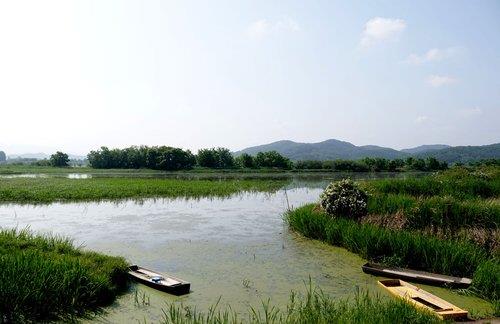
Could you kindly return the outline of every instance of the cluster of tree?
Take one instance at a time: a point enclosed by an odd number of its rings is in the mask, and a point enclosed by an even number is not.
[[[6,161],[6,155],[4,151],[0,151],[0,162],[2,162]]]
[[[58,167],[65,167],[69,166],[69,158],[68,154],[58,151],[56,153],[52,154],[49,160],[51,166]]]
[[[419,159],[410,157],[404,160],[402,159],[393,159],[393,160],[381,158],[366,158],[359,160],[344,160],[322,161],[297,161],[295,164],[295,169],[302,170],[320,170],[339,171],[362,172],[371,172],[387,171],[391,172],[402,171],[434,171],[447,169],[448,167],[447,163],[439,161],[433,157],[430,157],[426,159]]]
[[[133,146],[125,149],[110,149],[103,147],[99,150],[90,152],[87,157],[89,165],[94,168],[104,169],[115,168],[128,168],[132,169],[145,168],[160,170],[183,170],[193,168],[196,163],[196,158],[190,151],[172,147],[162,146],[146,147],[148,146]]]
[[[196,166],[208,168],[222,169],[241,168],[279,168],[288,169],[292,167],[292,162],[287,158],[274,151],[268,152],[260,152],[255,156],[251,156],[247,154],[235,158],[229,149],[220,147],[218,148],[200,149],[197,155],[193,155],[190,151],[177,148],[163,146],[155,147],[140,146],[140,147],[133,146],[125,149],[110,149],[103,147],[99,150],[90,152],[87,157],[89,165],[94,168],[108,169],[109,168],[129,168],[133,169],[142,168],[147,168],[161,170],[183,170],[190,169]]]
[[[64,167],[68,167],[70,162],[70,160],[68,154],[58,151],[57,152],[51,155],[49,159],[45,159],[30,161],[30,165],[37,166],[43,166]]]
[[[220,147],[219,148],[201,149],[198,152],[196,159],[197,164],[201,167],[212,168],[234,168],[236,165],[235,160],[232,154],[229,149]]]
[[[237,165],[242,168],[269,168],[290,169],[294,166],[290,159],[282,155],[276,151],[269,151],[267,152],[259,152],[254,156],[244,153],[237,157],[236,160]]]

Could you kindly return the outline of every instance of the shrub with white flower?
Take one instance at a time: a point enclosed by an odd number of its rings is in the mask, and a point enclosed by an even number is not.
[[[357,219],[367,214],[367,201],[368,197],[367,193],[360,188],[358,184],[349,179],[343,179],[343,180],[329,184],[320,197],[320,205],[330,216],[342,216],[350,218]]]

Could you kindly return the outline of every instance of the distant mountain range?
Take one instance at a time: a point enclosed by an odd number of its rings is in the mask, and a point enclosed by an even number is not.
[[[439,144],[436,144],[432,145],[422,145],[417,147],[406,149],[399,150],[402,152],[411,154],[415,154],[434,151],[452,147],[449,145]]]
[[[237,156],[246,153],[254,155],[259,152],[272,151],[276,151],[294,161],[301,160],[326,160],[345,159],[354,160],[369,157],[377,157],[390,159],[401,158],[406,158],[412,156],[425,158],[431,156],[448,163],[465,162],[489,158],[500,158],[500,143],[490,145],[478,146],[462,146],[452,147],[448,145],[439,144],[431,145],[424,145],[413,148],[398,150],[390,148],[372,145],[358,146],[348,142],[332,139],[317,143],[299,143],[287,140],[278,141],[268,144],[246,148],[240,151],[233,153]]]

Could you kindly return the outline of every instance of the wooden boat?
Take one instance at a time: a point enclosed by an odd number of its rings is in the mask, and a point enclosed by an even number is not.
[[[367,263],[362,266],[362,270],[366,273],[391,278],[407,280],[408,281],[431,285],[441,286],[445,286],[453,288],[466,288],[472,284],[472,280],[468,278],[455,277],[408,269],[385,267],[381,265],[372,263]]]
[[[387,279],[378,281],[378,283],[392,294],[404,300],[417,307],[429,310],[433,312],[441,318],[444,319],[463,319],[467,318],[468,312],[428,292],[399,279]]]
[[[190,283],[174,277],[165,275],[158,272],[134,265],[129,267],[129,271],[128,273],[132,278],[141,283],[156,289],[175,295],[182,295],[190,293]]]

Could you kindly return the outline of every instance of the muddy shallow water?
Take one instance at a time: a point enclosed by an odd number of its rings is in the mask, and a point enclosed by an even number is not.
[[[363,273],[360,267],[365,261],[356,255],[339,248],[303,238],[289,230],[283,220],[283,213],[288,206],[297,206],[317,200],[325,181],[306,182],[294,181],[287,191],[281,190],[275,193],[242,193],[223,199],[210,198],[150,199],[135,201],[89,203],[58,203],[42,206],[20,205],[0,205],[0,227],[23,227],[29,226],[32,230],[60,234],[74,238],[75,243],[109,254],[124,256],[128,261],[180,277],[192,283],[192,291],[188,296],[174,297],[140,285],[133,285],[130,292],[121,296],[112,306],[106,308],[105,313],[93,319],[105,322],[158,321],[162,315],[161,309],[171,302],[180,301],[204,311],[221,297],[220,306],[230,303],[233,310],[245,313],[249,305],[258,306],[261,301],[270,297],[272,304],[285,307],[291,290],[303,292],[309,279],[332,297],[343,297],[352,296],[358,287],[373,292],[385,294],[376,284],[376,278]],[[462,296],[444,289],[424,286],[428,290],[466,309],[484,311],[490,308],[489,304],[476,298]]]

